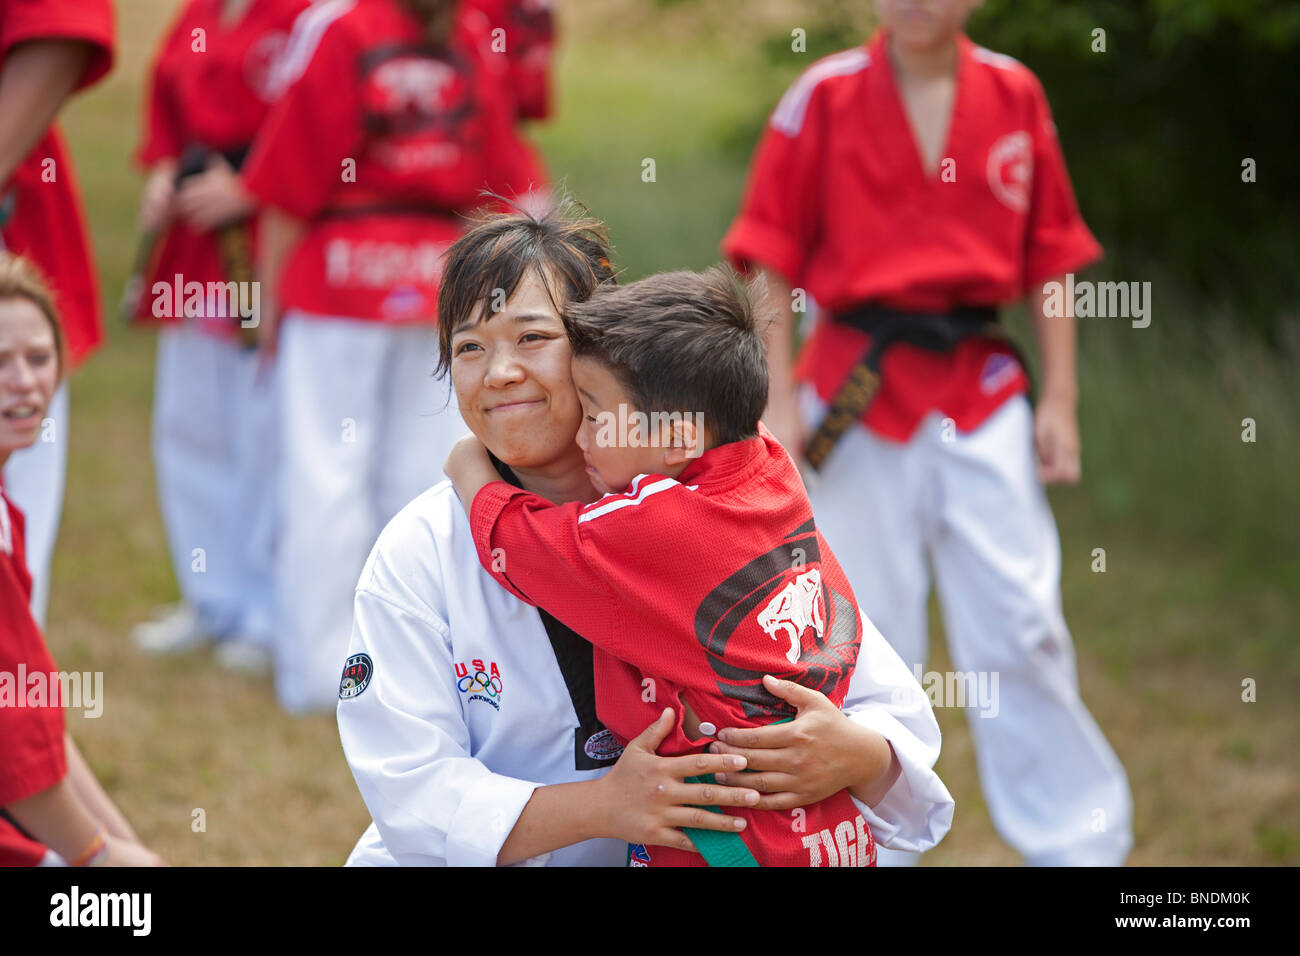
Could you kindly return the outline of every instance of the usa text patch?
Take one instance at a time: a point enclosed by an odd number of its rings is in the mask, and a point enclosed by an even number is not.
[[[339,690],[339,699],[347,699],[355,697],[362,693],[368,685],[373,673],[373,665],[369,656],[363,652],[347,659],[343,670]]]

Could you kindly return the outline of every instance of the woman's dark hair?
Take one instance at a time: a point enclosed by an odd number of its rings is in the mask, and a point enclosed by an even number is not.
[[[610,260],[612,251],[604,224],[589,215],[584,205],[565,198],[550,212],[536,216],[496,196],[515,211],[485,214],[474,220],[467,232],[448,250],[438,292],[438,324],[440,355],[437,374],[445,374],[451,365],[451,338],[460,327],[477,322],[503,307],[530,270],[538,275],[559,315],[567,302],[584,301],[599,285],[617,281]]]
[[[400,6],[404,9],[421,24],[427,42],[435,47],[442,47],[448,40],[460,6],[460,0],[398,0]]]

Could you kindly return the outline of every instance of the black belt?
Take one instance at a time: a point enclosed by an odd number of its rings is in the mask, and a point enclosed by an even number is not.
[[[198,142],[192,142],[183,151],[178,163],[176,178],[177,183],[206,170],[209,162],[215,156],[221,156],[236,172],[241,169],[251,149],[251,144],[245,144],[226,149],[217,149]]]
[[[990,306],[962,306],[943,313],[922,313],[906,312],[873,303],[869,303],[834,316],[832,320],[851,326],[871,336],[871,342],[836,393],[819,425],[807,443],[805,458],[815,470],[819,469],[845,431],[859,419],[870,403],[879,385],[879,366],[884,352],[899,341],[935,352],[949,352],[967,338],[988,337],[1003,340],[1011,347],[1027,374],[1028,366],[1013,341],[1008,338],[999,322],[997,308]]]

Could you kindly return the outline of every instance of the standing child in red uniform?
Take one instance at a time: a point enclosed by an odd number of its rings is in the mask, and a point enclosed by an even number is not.
[[[255,203],[242,187],[238,170],[276,95],[272,77],[296,16],[309,6],[309,0],[189,0],[156,55],[138,161],[149,173],[141,204],[141,233],[158,237],[135,312],[140,320],[160,323],[152,435],[159,497],[183,604],[160,619],[135,628],[136,644],[150,651],[180,650],[217,638],[217,658],[229,666],[268,664],[273,605],[271,577],[274,469],[274,387],[267,373],[259,374],[256,351],[245,346],[254,291]]]
[[[768,692],[762,680],[768,673],[819,691],[840,707],[858,655],[862,626],[850,586],[819,533],[793,460],[758,421],[767,400],[766,360],[748,297],[725,266],[706,273],[662,273],[624,287],[600,287],[586,302],[569,304],[563,317],[573,351],[572,372],[585,416],[577,437],[600,501],[559,506],[500,480],[482,444],[473,436],[457,444],[445,468],[467,510],[481,562],[513,594],[544,609],[595,645],[597,715],[624,745],[669,705],[682,717],[658,751],[666,756],[702,752],[720,726],[754,727],[795,716],[791,707]],[[636,848],[636,859],[649,865],[871,866],[876,858],[870,828],[847,790],[807,807],[802,818],[776,811],[736,810],[738,838],[691,831],[700,854],[666,848]],[[475,361],[473,328],[456,335],[456,361]]]
[[[144,848],[121,813],[104,792],[64,728],[63,706],[54,663],[29,608],[32,579],[25,562],[24,517],[0,486],[0,866],[70,863],[74,865],[156,865],[159,858]],[[37,440],[61,376],[65,351],[56,311],[49,289],[35,268],[21,258],[0,251],[0,465]]]
[[[276,686],[281,704],[292,711],[333,707],[337,701],[337,674],[350,634],[352,593],[368,550],[386,521],[438,478],[440,463],[464,428],[446,385],[431,380],[437,351],[434,323],[442,254],[463,231],[462,214],[482,204],[482,189],[520,198],[542,184],[543,172],[514,132],[516,115],[505,57],[492,52],[489,26],[480,12],[440,0],[342,0],[312,9],[298,21],[285,63],[287,91],[260,133],[245,173],[249,189],[264,205],[261,257],[263,285],[261,331],[267,351],[278,350],[281,475],[277,558]]]
[[[1019,62],[971,43],[962,27],[979,0],[877,1],[881,30],[868,44],[817,61],[795,82],[776,107],[755,156],[742,208],[722,245],[734,264],[764,268],[779,323],[768,344],[773,387],[766,420],[790,450],[804,449],[818,474],[808,482],[814,509],[867,613],[919,677],[926,658],[927,555],[934,566],[953,663],[965,673],[987,674],[997,696],[977,715],[968,709],[984,791],[995,827],[1031,864],[1120,864],[1131,846],[1131,803],[1125,772],[1079,696],[1071,639],[1061,609],[1059,540],[1042,484],[1079,478],[1073,318],[1046,318],[1043,283],[1094,262],[1101,252],[1077,210],[1046,98],[1035,76]],[[996,307],[1028,295],[1044,368],[1037,411],[1030,412],[1025,374],[1011,346],[995,332]],[[792,371],[789,324],[793,289],[812,297],[827,310]]]
[[[87,235],[75,171],[54,117],[68,96],[99,81],[112,67],[114,34],[111,0],[0,0],[0,248],[28,257],[50,278],[67,333],[69,369],[75,368],[99,345],[103,333],[93,256]],[[38,442],[11,457],[4,474],[5,484],[28,518],[29,564],[33,571],[32,610],[38,622],[44,622],[48,601],[49,571],[60,519],[67,460],[68,397],[66,383],[56,393]]]

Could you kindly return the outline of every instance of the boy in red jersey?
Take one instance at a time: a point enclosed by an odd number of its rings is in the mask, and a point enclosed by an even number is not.
[[[480,560],[509,591],[543,608],[594,644],[598,716],[623,744],[668,704],[681,716],[659,753],[673,755],[702,751],[720,726],[760,726],[793,716],[792,708],[766,691],[761,679],[768,673],[814,688],[840,706],[858,655],[862,624],[849,584],[819,533],[794,462],[758,421],[767,399],[766,359],[748,297],[725,266],[700,274],[685,272],[656,275],[624,287],[600,287],[587,302],[569,304],[563,317],[573,350],[572,371],[585,417],[578,436],[594,486],[608,493],[595,503],[558,506],[500,480],[483,446],[473,437],[457,444],[445,468],[467,508]],[[663,848],[634,848],[633,861],[653,865],[871,866],[875,859],[874,838],[848,790],[798,812],[736,811],[740,841],[728,837],[715,847],[709,835],[691,831],[701,855]]]
[[[113,7],[110,0],[0,0],[0,248],[29,259],[50,279],[66,329],[69,371],[79,365],[103,340],[103,326],[95,272],[74,165],[54,117],[69,96],[100,81],[110,70],[114,57]],[[3,473],[7,489],[28,517],[28,560],[33,572],[32,608],[38,624],[44,621],[48,601],[49,571],[61,513],[67,456],[68,396],[66,382],[54,396],[40,440],[12,456]]]
[[[1120,864],[1131,846],[1131,802],[1125,772],[1079,696],[1071,639],[1061,609],[1059,540],[1042,484],[1078,480],[1079,468],[1073,317],[1047,318],[1044,283],[1096,261],[1101,251],[1077,210],[1047,101],[1035,76],[1019,62],[971,43],[962,27],[979,0],[878,1],[881,30],[869,43],[817,61],[794,83],[775,109],[756,153],[740,213],[722,244],[735,266],[763,268],[780,322],[768,342],[773,394],[764,419],[792,452],[803,451],[818,474],[808,480],[814,511],[836,548],[866,612],[918,677],[927,655],[928,553],[938,584],[952,656],[964,672],[997,676],[998,698],[978,716],[968,711],[992,822],[1031,864]],[[1030,413],[1027,376],[1012,346],[996,332],[996,307],[1027,295],[1040,344],[1042,375],[1037,411]],[[814,297],[826,311],[792,370],[790,305]]]

